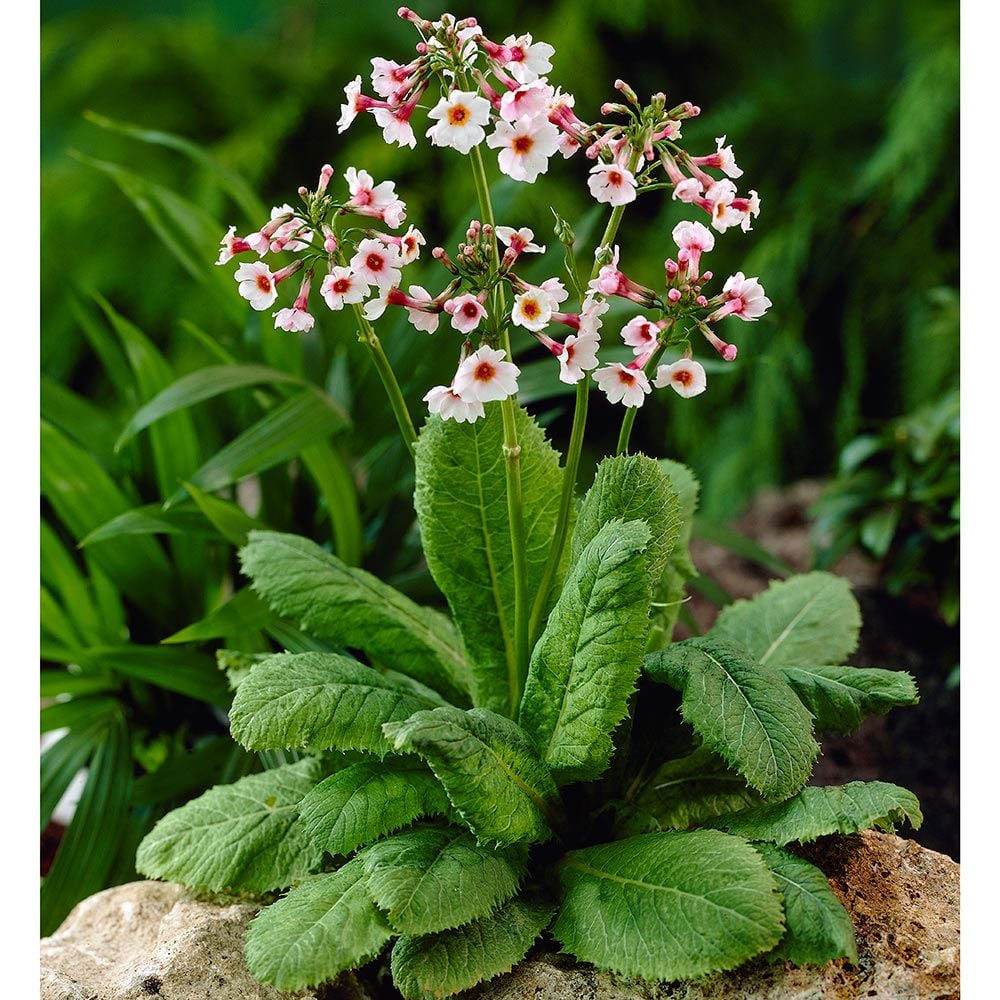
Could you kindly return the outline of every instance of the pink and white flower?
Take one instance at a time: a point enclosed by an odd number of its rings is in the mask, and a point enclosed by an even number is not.
[[[378,57],[370,59],[373,68],[371,78],[373,88],[381,97],[390,98],[402,87],[412,74],[414,68],[409,65],[402,65],[394,61]]]
[[[621,330],[621,336],[625,344],[632,348],[634,355],[639,356],[647,354],[656,347],[660,329],[659,325],[638,314],[630,320]]]
[[[542,282],[538,287],[549,295],[555,305],[563,304],[570,295],[561,280],[557,277],[551,277]]]
[[[539,175],[547,171],[549,158],[558,150],[559,130],[542,115],[533,118],[523,117],[512,123],[498,120],[495,131],[487,138],[487,145],[500,150],[498,158],[501,171],[516,180],[533,183]]]
[[[439,312],[427,311],[407,306],[408,320],[416,329],[431,334],[437,330],[439,323]],[[411,285],[408,290],[409,296],[417,301],[431,303],[433,299],[429,292],[421,286]]]
[[[321,284],[321,293],[330,309],[336,311],[342,310],[345,304],[357,304],[364,300],[370,290],[370,284],[347,267],[332,267]]]
[[[703,197],[699,202],[711,215],[711,226],[719,232],[724,232],[733,225],[741,224],[743,217],[743,213],[733,207],[733,202],[736,197],[736,187],[729,179],[723,179],[710,186]]]
[[[228,263],[233,256],[253,249],[251,245],[246,238],[236,236],[236,226],[231,226],[220,242],[220,252],[216,265],[222,265]]]
[[[755,321],[765,314],[772,304],[757,277],[746,278],[742,272],[738,272],[726,280],[723,289],[723,293],[727,300],[724,305],[709,317],[710,322],[714,322],[728,315],[734,315],[745,321]]]
[[[337,122],[339,134],[346,131],[358,115],[381,103],[361,93],[361,77],[359,75],[345,86],[345,103],[341,105],[341,115]]]
[[[637,198],[637,188],[635,176],[627,169],[615,163],[597,163],[590,171],[588,186],[592,195],[598,202],[610,204],[614,206],[628,204]]]
[[[459,423],[466,422],[471,423],[484,416],[485,412],[481,401],[466,401],[450,386],[435,386],[423,398],[428,404],[429,413],[440,415],[445,420],[452,419]]]
[[[521,371],[515,364],[505,361],[505,351],[496,350],[484,345],[465,359],[458,368],[453,384],[454,390],[464,401],[482,403],[504,399],[517,392],[517,378]]]
[[[238,289],[239,295],[247,300],[253,309],[260,311],[270,308],[276,300],[277,293],[275,276],[265,263],[259,261],[251,263],[242,263],[236,271],[234,277],[239,284]]]
[[[316,319],[308,312],[308,301],[313,273],[310,269],[303,278],[299,292],[291,307],[282,309],[272,315],[275,320],[275,329],[282,329],[289,332],[307,332],[312,329]]]
[[[672,199],[688,203],[692,203],[697,201],[700,197],[705,187],[700,180],[694,177],[688,177],[675,183]]]
[[[737,165],[731,144],[725,147],[726,135],[716,138],[717,146],[716,153],[705,156],[692,158],[692,162],[701,167],[708,167],[720,169],[730,178],[739,178],[744,173]]]
[[[485,137],[484,126],[489,123],[490,102],[473,92],[453,90],[436,105],[427,115],[438,123],[425,132],[434,145],[453,148],[464,154],[468,154],[472,148],[482,142]]]
[[[597,336],[603,325],[602,315],[610,308],[609,303],[603,299],[599,299],[589,294],[584,300],[578,320],[579,324],[578,331],[580,337],[591,336]]]
[[[350,261],[350,266],[356,276],[372,285],[377,285],[381,291],[399,284],[401,279],[401,270],[403,263],[398,247],[387,245],[376,239],[364,239],[357,245],[357,251]]]
[[[262,257],[266,252],[277,252],[284,250],[296,252],[307,248],[311,233],[307,228],[303,220],[294,217],[294,209],[286,203],[280,206],[272,207],[270,215],[272,226],[267,226],[256,236],[260,238],[261,246],[255,247]],[[269,238],[264,235],[270,230]],[[272,229],[274,222],[279,224]],[[283,219],[287,220],[279,223]]]
[[[450,314],[453,328],[464,334],[468,334],[477,328],[483,318],[488,318],[488,315],[482,304],[476,296],[470,293],[466,293],[448,300],[444,304],[444,310]]]
[[[422,233],[415,227],[411,225],[403,236],[391,240],[399,246],[402,259],[404,265],[411,263],[419,258],[420,252],[420,247],[426,245],[426,241]]]
[[[648,378],[642,368],[631,368],[619,362],[615,362],[607,365],[594,373],[593,377],[612,404],[622,402],[625,407],[641,407],[644,402],[644,397],[652,391]]]
[[[549,324],[556,304],[547,292],[540,288],[530,287],[515,297],[511,315],[511,319],[514,324],[533,332],[538,332],[542,330]]]
[[[409,120],[413,107],[409,105],[405,105],[400,108],[373,108],[372,113],[378,125],[383,130],[383,140],[388,144],[396,143],[401,147],[416,148],[416,138]]]
[[[707,379],[705,371],[701,364],[689,358],[685,358],[668,365],[659,365],[653,384],[658,388],[662,388],[668,385],[684,398],[689,398],[704,392],[707,386]]]
[[[690,275],[697,278],[699,274],[700,258],[702,253],[711,251],[715,245],[715,238],[709,229],[699,222],[682,221],[675,226],[672,232],[672,236],[680,251],[678,259],[683,262],[687,262]]]
[[[555,52],[554,47],[544,42],[533,42],[531,34],[527,34],[517,37],[508,35],[503,44],[510,51],[505,66],[518,82],[524,84],[532,82],[552,70],[550,58]]]
[[[563,344],[563,350],[558,356],[560,368],[559,379],[566,384],[575,384],[585,377],[586,372],[595,369],[598,364],[597,354],[600,344],[600,336],[596,333],[575,335],[571,334],[567,336]]]
[[[523,253],[544,253],[546,248],[533,243],[534,233],[530,228],[524,227],[517,230],[507,226],[498,226],[495,230],[496,236],[505,246],[509,247],[519,255]]]
[[[543,80],[538,80],[519,87],[515,90],[509,91],[502,96],[499,111],[500,117],[506,121],[513,122],[522,117],[535,117],[546,112],[549,103],[552,99],[555,92],[553,87]]]
[[[381,219],[392,228],[398,228],[405,218],[406,207],[404,202],[396,197],[394,181],[384,181],[376,185],[371,175],[365,170],[358,170],[353,167],[348,167],[344,175],[349,187],[350,197],[346,205],[356,214]]]

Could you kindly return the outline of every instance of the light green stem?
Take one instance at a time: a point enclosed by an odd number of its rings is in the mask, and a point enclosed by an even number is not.
[[[639,407],[630,407],[626,409],[621,428],[616,453],[619,456],[627,454],[631,433]],[[661,342],[643,369],[648,377],[654,373],[667,344]]]
[[[527,672],[529,655],[528,606],[529,602],[520,456],[522,451],[517,436],[516,411],[518,405],[514,396],[501,400],[504,434],[503,450],[505,469],[508,515],[513,564],[513,576],[515,611],[514,618],[514,655],[508,680],[510,715],[516,717]],[[500,258],[495,228],[495,222],[485,167],[479,147],[474,146],[470,155],[483,224],[489,224],[492,230],[491,243],[494,266],[499,268]],[[507,359],[513,361],[508,329],[505,321],[506,311],[505,294],[502,284],[497,284],[491,296],[491,317],[501,336]]]

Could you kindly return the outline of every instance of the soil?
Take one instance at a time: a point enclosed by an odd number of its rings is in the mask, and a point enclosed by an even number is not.
[[[959,861],[959,689],[946,681],[958,658],[958,632],[938,619],[926,594],[915,592],[892,598],[879,585],[878,566],[858,553],[848,553],[833,569],[851,582],[862,609],[863,626],[858,650],[850,660],[854,665],[906,670],[914,676],[921,695],[920,704],[871,718],[850,736],[829,735],[821,739],[822,754],[817,763],[811,784],[842,784],[852,780],[886,780],[910,789],[920,800],[925,819],[920,831],[899,831],[923,845]],[[733,527],[801,572],[811,569],[808,508],[818,499],[823,484],[809,479],[786,488],[762,493]],[[711,577],[734,598],[748,598],[766,588],[774,574],[715,545],[695,539],[691,556],[701,572]],[[687,606],[702,630],[710,626],[718,610],[714,604],[696,595]]]

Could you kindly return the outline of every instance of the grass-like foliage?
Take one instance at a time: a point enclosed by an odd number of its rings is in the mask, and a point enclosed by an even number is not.
[[[709,635],[674,643],[669,602],[682,599],[697,484],[684,467],[636,455],[606,459],[577,509],[573,534],[522,676],[513,649],[509,551],[495,541],[505,537],[502,470],[473,458],[490,441],[499,449],[501,412],[495,407],[476,425],[429,419],[416,449],[419,523],[427,560],[454,620],[425,608],[304,538],[256,530],[241,551],[242,566],[258,599],[315,639],[315,651],[261,657],[233,675],[232,734],[250,750],[300,750],[307,758],[214,790],[161,820],[142,844],[137,864],[146,874],[216,891],[251,893],[285,890],[249,927],[246,956],[255,975],[283,989],[315,986],[390,949],[393,980],[406,998],[445,997],[509,970],[545,932],[575,957],[627,975],[670,980],[734,968],[756,955],[808,964],[856,956],[852,924],[820,871],[786,848],[825,834],[922,821],[912,794],[881,782],[806,788],[818,747],[815,730],[852,731],[865,716],[916,701],[914,682],[906,674],[840,665],[856,646],[860,617],[850,589],[838,578],[819,572],[775,584],[756,599],[729,606]],[[519,411],[523,497],[540,499],[529,533],[529,566],[545,561],[545,499],[558,493],[562,471],[556,454],[526,412]],[[640,708],[653,697],[660,707],[653,734]]]

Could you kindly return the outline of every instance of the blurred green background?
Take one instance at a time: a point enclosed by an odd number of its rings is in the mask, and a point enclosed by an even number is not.
[[[307,534],[425,601],[436,597],[420,559],[411,503],[412,470],[348,313],[316,308],[317,327],[308,337],[285,335],[237,298],[231,267],[215,268],[218,240],[231,223],[242,233],[260,226],[271,205],[293,200],[299,184],[314,185],[320,164],[365,167],[379,180],[391,178],[430,245],[455,243],[476,211],[466,160],[421,142],[413,153],[385,146],[373,121],[361,119],[342,137],[335,130],[345,81],[369,73],[373,54],[405,61],[416,38],[389,2],[45,2],[42,8],[42,141],[43,695],[60,699],[43,711],[43,729],[71,732],[43,757],[43,829],[76,770],[89,763],[88,787],[43,889],[43,929],[52,931],[77,898],[130,875],[135,842],[163,811],[206,786],[275,763],[232,747],[225,733],[226,688],[204,646],[260,651],[301,641],[240,591],[233,548],[250,523],[234,501],[270,527]],[[712,0],[681,8],[647,0],[509,2],[469,8],[494,40],[525,30],[557,47],[551,80],[576,94],[580,117],[592,118],[620,75],[644,95],[663,89],[672,103],[691,99],[704,113],[684,127],[686,149],[703,154],[725,132],[745,173],[739,186],[760,191],[763,210],[750,235],[733,230],[720,237],[708,264],[720,280],[737,269],[760,277],[774,306],[762,322],[727,326],[741,353],[732,366],[708,357],[711,390],[693,402],[656,392],[639,413],[632,446],[690,464],[702,480],[702,515],[719,524],[737,514],[760,488],[809,476],[836,477],[822,513],[828,559],[855,543],[885,562],[897,586],[957,584],[958,174],[958,4],[933,0],[767,0],[747,6]],[[550,206],[575,225],[582,255],[591,253],[600,216],[585,187],[587,161],[556,159],[544,184],[496,181],[498,221],[531,227],[551,251],[530,272],[538,279],[560,272]],[[424,392],[454,371],[454,342],[415,333],[402,316],[389,316],[380,331],[418,421]],[[656,283],[683,207],[662,194],[646,196],[621,229],[622,266],[639,281]],[[553,364],[522,338],[523,396],[561,448],[568,437],[572,397],[561,393]],[[230,392],[187,397],[183,408],[116,448],[116,439],[138,408],[181,377],[216,379],[221,365],[246,375]],[[616,440],[622,413],[594,393],[584,480]],[[410,279],[436,291],[444,276],[426,254]],[[619,308],[606,325],[608,344],[630,312]],[[943,617],[954,620],[957,596],[941,596]]]

